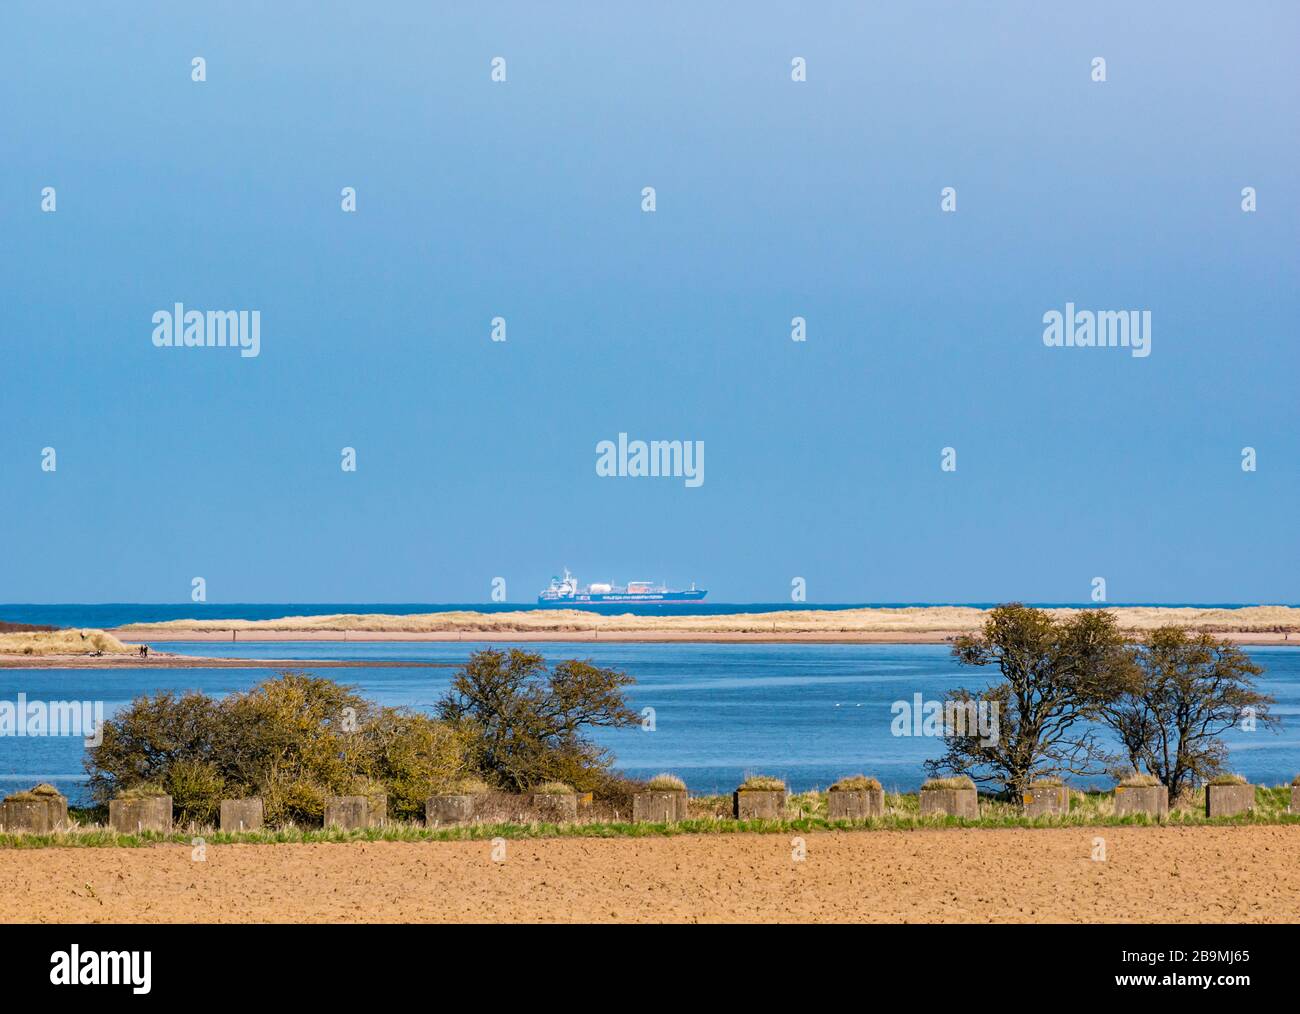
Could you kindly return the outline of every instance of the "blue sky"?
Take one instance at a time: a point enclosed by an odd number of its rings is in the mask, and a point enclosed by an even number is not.
[[[1298,362],[1297,8],[1292,4],[1037,4],[970,4],[729,5],[481,4],[228,4],[202,11],[142,2],[110,17],[67,3],[8,3],[0,17],[0,204],[2,385],[0,389],[0,601],[184,601],[200,575],[212,601],[484,601],[495,575],[523,602],[564,564],[584,579],[699,581],[716,601],[781,601],[798,575],[814,601],[1083,601],[1100,575],[1112,601],[1300,601]],[[191,308],[261,310],[262,355],[153,347],[151,314],[179,300]],[[1152,310],[1152,354],[1044,347],[1042,315],[1070,300],[1082,308]],[[596,476],[595,444],[618,436],[705,441],[706,482]],[[1258,212],[1241,212],[1241,187],[1257,188]],[[489,341],[492,317],[507,318],[508,341]],[[789,340],[794,315],[807,317],[808,341]],[[342,187],[357,188],[357,213],[340,211]],[[341,447],[357,448],[357,472],[339,469]],[[957,213],[939,211],[944,186],[957,188]],[[507,58],[507,82],[489,80],[492,57]],[[790,81],[792,57],[807,58],[807,82]],[[657,211],[640,211],[642,187],[656,187]],[[957,472],[940,471],[943,447],[957,449]],[[207,81],[189,80],[193,56],[207,60]],[[1107,81],[1090,80],[1092,57],[1106,57]],[[57,212],[40,210],[44,186],[57,188]],[[1244,446],[1257,448],[1258,471],[1241,471]],[[57,449],[57,472],[40,470],[45,446]]]

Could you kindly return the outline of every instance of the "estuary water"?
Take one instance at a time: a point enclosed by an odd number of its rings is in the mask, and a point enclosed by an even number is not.
[[[599,730],[594,737],[614,752],[619,769],[638,777],[670,770],[685,779],[692,792],[728,792],[748,773],[782,776],[795,791],[826,785],[846,773],[876,775],[888,789],[915,790],[924,776],[922,762],[943,752],[940,739],[893,733],[896,702],[936,701],[954,686],[983,686],[996,672],[959,666],[942,645],[709,644],[549,643],[524,646],[554,661],[575,657],[622,669],[637,679],[629,695],[634,710],[653,709],[653,729]],[[383,704],[431,711],[454,675],[453,668],[378,668],[367,663],[393,659],[459,664],[484,644],[420,642],[156,643],[154,649],[181,654],[255,658],[345,660],[355,665],[318,670],[321,675],[353,686],[364,696]],[[0,670],[0,700],[101,702],[108,716],[138,696],[165,690],[199,690],[216,696],[245,689],[273,674],[268,670],[151,668],[115,670]],[[1248,654],[1266,670],[1260,686],[1276,698],[1281,731],[1229,731],[1230,766],[1253,781],[1275,785],[1300,773],[1300,648],[1251,647]],[[75,800],[84,799],[84,745],[79,737],[0,737],[0,790],[6,792],[42,781],[51,781]]]

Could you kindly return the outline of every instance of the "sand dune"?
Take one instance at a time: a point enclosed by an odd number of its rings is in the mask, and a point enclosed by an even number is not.
[[[117,638],[101,630],[87,629],[70,629],[51,631],[0,633],[0,655],[29,656],[73,655],[99,651],[108,654],[124,654],[134,650],[121,643]]]
[[[699,616],[600,615],[578,610],[527,609],[500,613],[457,611],[402,616],[383,614],[340,614],[321,616],[290,616],[272,620],[185,620],[125,626],[114,632],[125,639],[261,640],[316,639],[396,640],[404,638],[435,640],[772,640],[921,642],[941,640],[980,629],[986,612],[972,607],[936,606],[928,607],[790,611]],[[1137,634],[1169,623],[1260,643],[1286,642],[1291,634],[1300,636],[1300,608],[1281,606],[1250,606],[1231,609],[1148,607],[1120,607],[1113,609],[1123,629]],[[1055,615],[1071,615],[1076,609],[1052,609]]]

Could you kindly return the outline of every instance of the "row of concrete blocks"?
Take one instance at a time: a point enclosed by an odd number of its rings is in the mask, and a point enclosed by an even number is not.
[[[121,834],[148,831],[169,832],[172,828],[172,800],[169,795],[136,799],[117,799],[110,801],[110,826]],[[351,830],[382,826],[387,820],[387,797],[339,796],[325,799],[323,826]],[[264,825],[264,807],[261,797],[242,798],[220,802],[219,827],[222,832],[256,831]],[[426,802],[426,819],[429,824],[456,823],[474,819],[478,796],[473,794],[432,796]],[[526,796],[533,813],[541,819],[557,822],[572,821],[577,817],[578,797],[576,792],[559,794],[539,793]]]
[[[920,793],[921,816],[951,816],[970,819],[979,818],[978,794],[974,788],[923,788]],[[853,790],[827,792],[828,820],[857,820],[884,815],[884,790]],[[1147,787],[1118,786],[1115,793],[1115,812],[1118,816],[1145,814],[1163,817],[1169,813],[1168,792],[1164,785]],[[778,819],[784,815],[788,796],[786,791],[738,791],[733,794],[733,808],[736,819]],[[1253,810],[1255,801],[1254,785],[1208,785],[1206,791],[1207,817],[1231,816]],[[1069,813],[1069,790],[1063,786],[1038,786],[1023,795],[1025,814],[1031,817]],[[1300,786],[1292,786],[1291,813],[1300,813]]]
[[[1169,811],[1168,789],[1163,785],[1149,786],[1121,786],[1115,789],[1115,812],[1118,816],[1145,814],[1162,817],[1167,816]],[[1206,790],[1206,815],[1211,818],[1237,815],[1255,809],[1255,787],[1250,784],[1228,784],[1224,785],[1207,785]],[[1290,812],[1300,814],[1300,786],[1292,786]]]
[[[0,829],[10,832],[50,833],[67,827],[67,800],[62,796],[36,800],[9,800],[0,807]],[[172,831],[172,798],[167,796],[110,800],[110,827],[121,833]],[[361,796],[330,797],[325,804],[324,826],[357,829],[383,825],[387,816],[386,799]],[[671,824],[688,818],[688,797],[685,791],[643,791],[633,794],[633,821]],[[884,815],[884,794],[881,789],[827,792],[829,820],[860,820]],[[979,814],[978,795],[973,788],[921,790],[920,809],[922,816],[947,815],[977,820]],[[739,790],[732,794],[735,819],[781,819],[786,814],[788,791]],[[1169,815],[1168,794],[1164,785],[1145,787],[1120,786],[1116,790],[1115,815]],[[478,794],[433,795],[426,802],[426,823],[431,826],[471,822],[478,814]],[[1229,816],[1254,809],[1253,785],[1209,785],[1205,796],[1208,817]],[[220,802],[220,830],[229,832],[254,831],[263,827],[263,801],[255,797]],[[577,819],[577,793],[560,794],[532,794],[529,798],[534,814],[556,823]],[[1024,795],[1025,812],[1030,816],[1068,813],[1070,796],[1064,787],[1037,788]],[[1292,787],[1291,813],[1300,813],[1300,788]]]

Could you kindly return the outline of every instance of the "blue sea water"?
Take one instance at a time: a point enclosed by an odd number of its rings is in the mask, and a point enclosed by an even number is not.
[[[943,752],[939,739],[892,735],[893,704],[920,693],[928,702],[956,686],[979,687],[990,678],[989,671],[958,666],[943,645],[635,644],[549,643],[526,646],[555,661],[575,657],[622,669],[637,678],[630,697],[634,709],[654,708],[654,729],[601,730],[595,737],[615,753],[618,768],[640,777],[671,770],[684,778],[693,792],[728,792],[748,773],[783,776],[795,791],[825,785],[841,776],[860,772],[878,776],[888,789],[914,790],[923,778],[922,762]],[[319,670],[322,675],[355,686],[361,694],[382,703],[430,711],[453,677],[454,668],[377,668],[366,664],[386,658],[460,664],[481,644],[424,642],[221,643],[220,654],[250,658],[345,660],[356,665]],[[14,701],[21,691],[30,700],[101,700],[109,716],[136,696],[166,689],[199,690],[216,696],[248,688],[271,674],[267,670],[150,668],[117,670],[0,670],[0,701]],[[1288,781],[1300,770],[1300,650],[1281,647],[1252,647],[1248,652],[1266,671],[1259,684],[1276,698],[1281,731],[1229,731],[1230,766],[1251,780],[1267,784]],[[84,798],[83,744],[78,738],[0,738],[0,790],[51,780],[74,799]],[[212,643],[156,643],[155,650],[196,655],[213,653]]]

